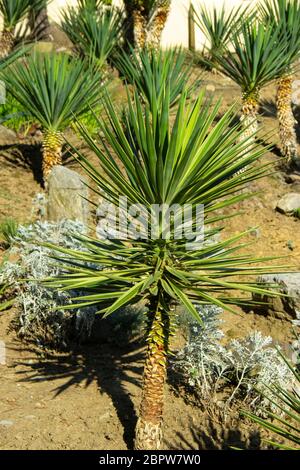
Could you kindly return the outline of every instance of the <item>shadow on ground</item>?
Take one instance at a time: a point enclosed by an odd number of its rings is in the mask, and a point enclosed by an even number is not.
[[[17,363],[25,368],[17,373],[21,376],[20,382],[39,382],[43,381],[60,382],[58,386],[53,388],[54,397],[64,392],[69,388],[80,384],[87,389],[95,380],[101,393],[106,393],[111,399],[116,410],[118,418],[124,430],[123,438],[129,449],[133,448],[134,433],[137,417],[133,402],[127,388],[129,384],[140,387],[140,379],[142,372],[143,349],[140,343],[132,341],[127,345],[118,346],[108,342],[101,344],[87,344],[76,348],[70,353],[49,355],[46,359],[42,358],[37,362],[36,356],[28,357],[22,362]],[[28,346],[27,352],[32,353],[35,351]]]

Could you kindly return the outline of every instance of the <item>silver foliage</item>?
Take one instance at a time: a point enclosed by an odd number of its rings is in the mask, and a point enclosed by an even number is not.
[[[41,346],[47,345],[65,347],[69,334],[82,338],[89,335],[95,318],[95,308],[77,309],[65,311],[58,307],[70,302],[71,292],[61,292],[44,287],[39,281],[45,277],[58,275],[60,271],[59,262],[54,263],[50,257],[51,253],[50,249],[41,245],[42,242],[47,242],[73,249],[83,249],[79,240],[75,239],[73,234],[85,234],[88,229],[80,222],[66,220],[59,223],[52,223],[39,221],[32,225],[19,227],[11,249],[9,259],[2,264],[0,274],[0,283],[9,284],[16,299],[16,304],[18,312],[16,327],[20,336],[33,340]],[[13,257],[14,261],[9,261]]]
[[[223,341],[224,335],[221,329],[221,321],[218,316],[222,310],[213,306],[209,306],[199,311],[203,319],[203,326],[196,324],[190,325],[190,336],[185,347],[177,353],[172,365],[175,371],[180,374],[194,392],[204,400],[214,401],[226,409],[237,400],[242,400],[257,412],[263,415],[265,410],[272,409],[278,411],[270,401],[263,396],[267,391],[270,398],[275,399],[267,388],[276,384],[286,388],[292,388],[294,384],[294,377],[290,370],[278,353],[270,336],[263,336],[260,331],[255,331],[243,339],[234,339],[225,345]]]

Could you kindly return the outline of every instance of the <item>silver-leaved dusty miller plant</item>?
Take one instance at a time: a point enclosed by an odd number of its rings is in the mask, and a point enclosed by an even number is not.
[[[222,341],[224,334],[220,328],[222,323],[219,316],[223,309],[212,306],[206,306],[198,310],[203,320],[203,325],[191,324],[189,338],[185,347],[177,353],[172,365],[175,371],[181,375],[187,382],[192,390],[203,399],[220,403],[220,396],[222,397],[221,402],[225,410],[234,403],[236,399],[241,399],[251,407],[256,412],[263,415],[267,409],[279,411],[264,395],[264,391],[272,399],[277,400],[268,388],[277,384],[290,390],[294,385],[294,376],[286,364],[272,345],[273,341],[270,336],[265,337],[259,331],[255,331],[243,339],[235,339],[224,345]]]
[[[0,284],[9,284],[12,288],[16,300],[15,304],[18,308],[18,315],[16,327],[20,336],[33,340],[41,346],[47,345],[65,347],[68,335],[76,336],[81,339],[89,335],[95,318],[96,307],[66,311],[58,307],[71,302],[70,298],[75,293],[69,292],[60,292],[54,289],[45,288],[39,281],[49,276],[57,276],[60,272],[60,263],[52,261],[50,249],[39,244],[47,242],[73,249],[83,249],[79,240],[73,236],[74,233],[85,234],[88,229],[80,222],[66,220],[58,223],[52,223],[39,221],[31,225],[19,227],[11,249],[11,253],[16,261],[5,261],[0,268]]]

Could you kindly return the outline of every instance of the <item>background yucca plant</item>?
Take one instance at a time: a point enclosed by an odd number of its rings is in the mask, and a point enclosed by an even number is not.
[[[103,66],[115,47],[121,43],[124,29],[124,20],[123,13],[120,9],[110,8],[102,8],[93,13],[90,9],[81,11],[69,8],[63,12],[63,17],[62,28],[72,41],[80,55],[84,57],[88,57],[99,69]]]
[[[163,99],[166,88],[169,87],[170,97],[170,105],[173,107],[178,101],[183,90],[188,88],[188,96],[192,95],[199,85],[201,80],[192,81],[193,66],[192,61],[188,61],[186,54],[180,49],[158,50],[146,49],[135,51],[131,48],[131,53],[119,52],[116,56],[114,62],[122,77],[125,81],[135,87],[144,101],[148,103],[151,108]]]
[[[263,24],[250,17],[240,24],[238,31],[234,32],[231,37],[231,43],[233,47],[233,52],[228,51],[222,54],[214,53],[214,64],[219,68],[221,72],[229,77],[240,86],[242,94],[242,115],[241,119],[245,126],[245,135],[251,136],[255,134],[258,126],[257,119],[259,106],[260,92],[262,88],[272,81],[280,77],[291,61],[291,53],[288,47],[288,37],[282,34],[282,31],[274,26],[273,22]]]
[[[243,411],[242,414],[258,424],[273,434],[290,442],[290,445],[282,444],[269,440],[265,441],[278,449],[291,450],[300,450],[300,375],[296,368],[292,367],[286,358],[279,351],[279,353],[292,372],[295,378],[296,388],[292,390],[287,390],[275,384],[271,387],[267,387],[272,395],[276,397],[276,402],[266,394],[265,396],[278,410],[278,414],[268,411],[267,414],[269,419],[267,420],[247,411]]]
[[[287,43],[289,61],[278,79],[276,101],[282,152],[283,155],[287,158],[288,162],[293,163],[300,167],[300,160],[297,150],[297,140],[295,128],[295,119],[292,109],[292,87],[295,62],[300,56],[300,4],[299,0],[265,0],[260,6],[262,20],[272,24],[274,28],[279,28]]]
[[[89,69],[86,63],[79,61],[71,61],[67,55],[61,54],[55,54],[43,55],[38,54],[27,57],[24,61],[15,63],[3,72],[3,77],[8,91],[22,106],[27,114],[41,124],[43,131],[43,168],[44,180],[47,178],[53,166],[62,163],[62,156],[63,132],[68,125],[74,121],[74,115],[79,116],[89,111],[89,107],[94,105],[99,101],[101,92],[100,75],[94,70]]]
[[[12,50],[14,43],[14,38],[16,26],[20,23],[19,22],[25,18],[33,5],[37,8],[39,4],[42,4],[44,0],[0,0],[0,13],[3,19],[3,29],[0,38],[0,57],[4,57]]]
[[[146,46],[155,48],[159,47],[161,36],[167,20],[170,10],[171,0],[124,0],[124,4],[127,14],[128,23],[132,29],[132,37],[135,48],[140,49]]]
[[[221,8],[215,6],[208,8],[203,4],[194,9],[194,14],[195,22],[205,36],[206,40],[209,45],[204,46],[213,65],[214,59],[214,54],[216,53],[221,54],[226,52],[226,48],[230,42],[231,37],[234,31],[236,31],[241,21],[241,17],[248,14],[247,8],[244,6],[235,7],[230,10],[226,9],[224,3]]]
[[[80,287],[81,295],[72,299],[80,308],[91,305],[98,305],[100,314],[107,316],[128,304],[143,300],[147,302],[147,349],[144,372],[142,398],[136,432],[135,449],[160,449],[162,438],[161,430],[167,362],[170,340],[175,328],[174,303],[180,302],[196,320],[201,321],[196,305],[212,303],[231,311],[231,304],[251,304],[250,300],[228,295],[228,291],[265,292],[256,282],[244,280],[247,275],[256,275],[272,268],[258,267],[259,259],[240,253],[245,244],[239,242],[243,234],[217,242],[213,236],[223,231],[216,222],[221,221],[223,226],[225,217],[217,211],[250,196],[238,191],[247,183],[266,174],[266,167],[251,166],[265,151],[260,147],[253,147],[250,154],[248,140],[240,141],[240,125],[234,124],[235,114],[231,107],[217,123],[213,123],[220,110],[220,102],[214,105],[206,99],[202,91],[195,103],[187,102],[187,92],[183,93],[179,101],[175,121],[170,116],[170,91],[167,87],[164,97],[151,110],[147,102],[144,107],[137,92],[132,101],[128,93],[128,108],[125,112],[125,122],[130,132],[124,131],[123,123],[109,98],[104,99],[108,119],[99,122],[104,137],[103,145],[98,145],[85,129],[79,126],[82,138],[99,159],[99,170],[78,150],[73,149],[83,167],[99,189],[99,194],[116,208],[120,197],[126,197],[129,205],[139,205],[143,220],[153,217],[153,204],[180,205],[190,204],[193,209],[189,222],[195,229],[197,204],[203,204],[206,229],[203,242],[191,248],[187,244],[189,237],[181,235],[173,224],[167,229],[164,216],[156,219],[159,223],[141,226],[141,238],[130,235],[124,239],[99,239],[79,236],[87,251],[68,250],[51,245],[64,265],[66,275],[44,281],[49,287],[75,291]],[[173,206],[175,221],[181,211]],[[158,231],[153,238],[149,232]],[[193,236],[199,236],[199,228]],[[243,175],[238,172],[245,167]],[[120,215],[124,224],[124,213]]]

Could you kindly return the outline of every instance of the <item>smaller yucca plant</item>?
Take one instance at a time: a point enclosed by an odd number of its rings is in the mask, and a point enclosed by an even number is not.
[[[124,52],[118,54],[115,60],[115,64],[124,80],[129,84],[134,85],[144,102],[147,102],[151,108],[153,103],[160,102],[165,93],[166,87],[169,87],[170,95],[170,106],[174,106],[179,99],[183,89],[187,90],[188,95],[191,95],[199,85],[199,80],[193,81],[191,85],[187,85],[191,79],[193,70],[192,67],[192,62],[186,63],[186,54],[180,49],[171,49],[163,51],[161,50],[156,51],[152,49],[145,49],[136,51],[131,50],[131,55]]]
[[[124,18],[121,10],[114,8],[101,8],[93,12],[90,8],[76,10],[73,8],[68,8],[63,13],[62,29],[68,36],[75,46],[79,54],[92,60],[98,67],[102,67],[113,50],[121,41],[124,28]]]
[[[287,158],[288,162],[292,162],[300,167],[300,160],[297,150],[297,138],[295,128],[295,119],[292,108],[292,96],[293,78],[296,60],[300,57],[300,4],[299,0],[265,0],[260,6],[262,20],[271,22],[274,28],[279,28],[283,36],[287,38],[287,44],[290,60],[286,67],[278,79],[277,84],[276,104],[277,106],[277,115],[279,123],[279,131],[283,156]]]
[[[88,112],[91,106],[95,105],[100,97],[100,75],[94,70],[89,69],[83,61],[70,61],[68,55],[58,54],[43,55],[37,54],[29,57],[24,61],[15,63],[2,74],[8,90],[13,97],[21,104],[27,114],[41,124],[43,131],[43,169],[44,179],[46,179],[54,165],[58,165],[62,163],[63,130],[74,120],[74,116],[80,116]]]
[[[241,412],[243,415],[249,418],[267,430],[273,433],[274,435],[289,441],[290,444],[280,444],[277,442],[267,440],[268,443],[279,449],[292,450],[300,450],[300,392],[299,394],[300,376],[299,371],[293,367],[281,353],[279,353],[292,372],[295,378],[296,387],[291,390],[288,390],[275,384],[271,387],[267,387],[272,395],[276,397],[276,402],[267,395],[265,396],[278,410],[278,414],[269,411],[267,413],[269,420],[267,420],[246,411]]]
[[[205,47],[209,59],[213,62],[215,53],[221,54],[229,44],[233,32],[236,31],[241,20],[241,17],[247,14],[247,8],[240,6],[227,11],[224,4],[221,8],[219,7],[208,8],[204,5],[200,5],[196,10],[194,7],[194,16],[196,24],[204,35],[208,43]]]
[[[43,3],[44,0],[0,0],[0,13],[3,19],[3,28],[0,39],[0,57],[4,57],[9,54],[13,47],[14,43],[15,30],[20,21],[22,21],[27,15],[29,11],[33,6],[36,7]]]
[[[242,94],[242,115],[241,119],[245,127],[245,136],[251,137],[257,132],[258,124],[257,118],[258,114],[260,94],[261,89],[272,81],[280,77],[290,62],[290,53],[288,49],[288,37],[282,35],[281,31],[270,23],[261,24],[252,19],[247,19],[239,25],[239,30],[234,33],[231,38],[231,44],[233,47],[233,53],[228,48],[227,53],[214,53],[214,63],[222,73],[231,78],[234,82],[240,86]]]

